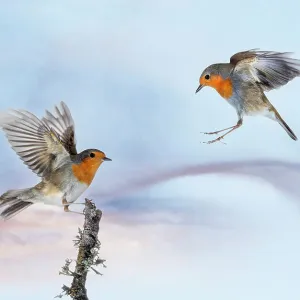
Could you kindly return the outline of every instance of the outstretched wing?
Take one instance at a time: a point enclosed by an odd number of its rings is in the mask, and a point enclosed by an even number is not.
[[[230,63],[234,65],[234,72],[242,71],[245,68],[249,70],[252,74],[256,82],[261,85],[264,91],[269,91],[273,89],[278,88],[286,84],[293,79],[298,76],[300,76],[300,60],[290,58],[291,53],[287,52],[261,51],[255,49],[237,53],[233,55],[230,59]]]
[[[57,133],[65,149],[72,155],[77,154],[76,145],[75,131],[75,127],[73,119],[69,109],[65,103],[61,101],[61,110],[55,105],[55,112],[56,116],[46,110],[46,116],[41,120]]]
[[[54,169],[58,168],[62,163],[70,154],[67,149],[66,144],[66,137],[70,135],[70,134],[65,135],[64,131],[57,132],[54,127],[59,127],[56,123],[61,124],[63,115],[57,118],[53,124],[57,126],[50,127],[45,121],[39,119],[28,111],[20,110],[11,110],[10,112],[0,116],[0,125],[5,133],[8,140],[12,147],[24,163],[34,172],[39,176],[44,177]]]

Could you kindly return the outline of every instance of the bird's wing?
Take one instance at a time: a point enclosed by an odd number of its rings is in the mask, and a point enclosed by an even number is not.
[[[46,110],[46,116],[41,120],[46,124],[53,130],[57,133],[65,149],[72,155],[77,154],[76,146],[75,129],[75,125],[71,114],[69,109],[65,103],[61,101],[61,110],[55,105],[55,112],[56,116]]]
[[[296,77],[300,75],[300,60],[295,59],[288,57],[292,54],[288,52],[260,51],[259,51],[255,49],[237,53],[233,55],[230,59],[230,63],[234,65],[234,72],[239,72],[244,70],[242,69],[249,69],[253,76],[255,81],[261,86],[264,91],[268,91],[283,86]]]
[[[71,135],[69,132],[66,136],[65,131],[58,131],[56,130],[61,124],[66,112],[61,114],[56,120],[51,128],[45,121],[39,119],[28,111],[20,110],[11,110],[10,113],[0,115],[0,126],[5,133],[8,140],[12,147],[24,163],[34,172],[39,176],[44,177],[54,169],[58,168],[66,158],[71,154],[68,152],[69,146],[66,146],[66,137]],[[64,124],[68,124],[66,120]]]

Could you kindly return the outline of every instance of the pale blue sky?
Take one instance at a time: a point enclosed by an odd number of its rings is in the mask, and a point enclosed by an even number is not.
[[[75,120],[78,149],[99,148],[114,160],[102,166],[86,196],[92,197],[103,210],[104,216],[101,225],[102,256],[109,261],[102,278],[90,274],[88,285],[89,299],[146,299],[265,300],[298,299],[300,275],[300,215],[299,162],[300,144],[292,140],[277,123],[261,118],[245,118],[244,126],[226,139],[227,144],[201,145],[206,138],[200,131],[211,131],[234,125],[237,120],[235,111],[212,89],[206,88],[195,96],[199,76],[204,68],[213,63],[227,61],[234,52],[254,48],[278,51],[291,51],[300,60],[300,42],[298,37],[300,1],[247,2],[233,1],[112,1],[62,1],[0,1],[1,50],[0,63],[0,111],[11,107],[27,109],[39,116],[63,99],[68,104]],[[80,217],[67,215],[60,211],[52,212],[51,208],[41,207],[37,211],[33,206],[8,224],[0,225],[1,299],[51,300],[69,280],[57,275],[65,258],[75,255],[71,242],[81,221]],[[1,193],[8,189],[26,187],[37,183],[37,178],[20,162],[1,133],[0,142],[2,153],[0,159]],[[268,93],[268,97],[300,139],[299,78],[278,90]]]

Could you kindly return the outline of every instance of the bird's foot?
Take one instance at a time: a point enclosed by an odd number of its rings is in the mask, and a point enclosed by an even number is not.
[[[67,212],[74,213],[82,215],[84,215],[84,213],[82,212],[78,212],[70,210],[68,205],[64,206],[64,211]]]
[[[207,144],[211,144],[217,142],[221,142],[221,143],[226,145],[226,143],[222,141],[221,141],[224,137],[225,136],[221,136],[213,140],[211,140],[207,142],[201,142]]]
[[[79,214],[83,215],[85,214],[81,212],[71,211],[69,208],[70,205],[78,204],[81,205],[85,205],[85,203],[79,203],[81,202],[76,203],[72,202],[69,202],[65,199],[63,199],[62,202],[62,206],[64,207],[64,211],[66,212],[70,212]]]
[[[199,132],[206,135],[211,135],[218,134],[224,130],[218,130],[220,131],[210,132]]]
[[[233,130],[231,129],[234,129],[240,126],[241,125],[241,121],[238,121],[237,125],[231,126],[230,127],[219,130],[212,132],[199,132],[203,134],[210,135],[219,134],[219,133],[227,131],[223,136],[224,136],[230,132]]]
[[[62,205],[65,206],[74,205],[75,204],[84,205],[87,203],[79,202],[75,202],[77,203],[73,202],[68,202],[67,200],[63,199],[62,201]]]

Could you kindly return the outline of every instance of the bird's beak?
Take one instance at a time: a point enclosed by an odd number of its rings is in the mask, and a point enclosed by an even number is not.
[[[195,93],[198,93],[203,87],[204,86],[200,84],[198,88],[197,88]]]
[[[103,161],[111,161],[113,160],[107,157],[105,157],[104,156]]]

